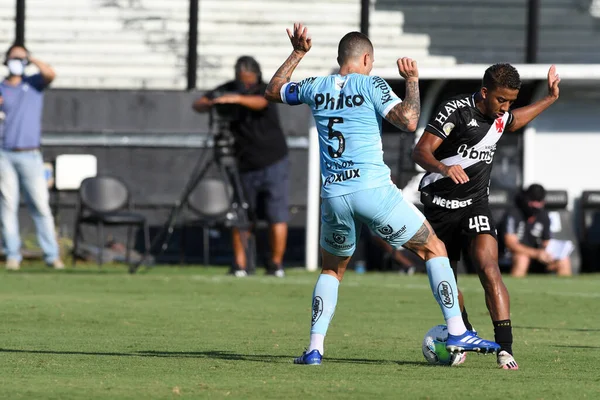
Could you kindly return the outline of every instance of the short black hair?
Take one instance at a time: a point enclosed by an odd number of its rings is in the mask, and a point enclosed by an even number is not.
[[[485,71],[482,83],[482,86],[490,90],[493,90],[501,87],[516,90],[520,90],[521,86],[521,80],[518,71],[511,64],[505,63],[498,63],[491,66]]]
[[[236,80],[242,70],[244,71],[251,72],[256,74],[258,79],[258,83],[262,83],[262,74],[260,66],[258,62],[253,57],[249,56],[242,56],[237,59],[235,66]]]
[[[369,38],[361,32],[354,31],[345,35],[340,41],[338,47],[338,63],[341,65],[350,59],[361,55],[366,52],[373,53],[373,45]]]
[[[23,48],[29,55],[29,51],[24,45],[24,44],[17,42],[15,42],[9,47],[5,54],[4,63],[5,63],[5,65],[8,60],[9,55],[14,48],[20,47]]]
[[[525,192],[525,196],[528,201],[544,201],[546,196],[546,191],[544,187],[542,185],[538,184],[531,184],[527,189]]]

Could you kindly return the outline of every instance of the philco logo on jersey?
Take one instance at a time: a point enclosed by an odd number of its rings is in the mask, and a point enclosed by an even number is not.
[[[360,169],[355,169],[351,170],[348,170],[330,175],[324,180],[323,187],[324,187],[332,183],[342,182],[345,181],[356,178],[360,178]]]
[[[345,96],[342,92],[336,97],[333,96],[329,93],[317,93],[314,98],[315,104],[315,109],[318,109],[321,105],[325,104],[324,109],[337,110],[342,109],[346,107],[349,108],[361,106],[365,101],[363,96],[358,94]]]
[[[464,201],[454,200],[450,200],[442,198],[436,195],[434,195],[432,203],[438,205],[438,206],[450,209],[454,209],[463,208],[472,205],[472,199],[462,200]]]
[[[380,89],[382,93],[381,103],[384,104],[392,100],[391,91],[389,87],[389,86],[385,80],[379,77],[375,77],[373,80],[373,85],[374,83],[375,88]]]
[[[464,159],[469,159],[482,161],[488,164],[492,163],[496,147],[496,144],[484,147],[484,149],[479,150],[473,147],[469,148],[465,143],[458,148],[457,153]]]
[[[470,106],[470,99],[468,96],[467,98],[458,100],[449,101],[445,106],[445,113],[444,110],[439,112],[435,119],[438,123],[443,124],[448,118],[456,109]]]

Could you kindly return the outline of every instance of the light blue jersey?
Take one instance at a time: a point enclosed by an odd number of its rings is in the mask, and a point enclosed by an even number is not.
[[[328,198],[339,196],[367,189],[391,185],[390,170],[384,163],[381,136],[382,119],[396,105],[402,101],[392,90],[387,82],[380,77],[357,74],[351,74],[346,76],[336,75],[308,78],[300,82],[291,82],[281,88],[281,97],[283,102],[291,105],[306,104],[311,108],[319,134],[322,186],[321,197]]]

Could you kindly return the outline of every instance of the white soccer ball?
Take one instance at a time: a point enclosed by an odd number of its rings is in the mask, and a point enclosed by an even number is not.
[[[455,366],[463,362],[466,355],[465,353],[456,353],[452,354],[447,351],[446,347],[446,343],[448,335],[447,325],[436,325],[426,333],[422,343],[422,351],[424,356],[428,363],[435,365]]]

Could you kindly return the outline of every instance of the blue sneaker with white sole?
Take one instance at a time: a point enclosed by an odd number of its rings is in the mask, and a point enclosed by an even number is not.
[[[315,365],[320,365],[322,361],[322,356],[318,350],[316,349],[315,349],[309,352],[305,351],[304,351],[302,355],[299,357],[294,359],[294,364]]]
[[[474,331],[467,330],[463,335],[453,335],[449,334],[446,343],[446,349],[452,353],[470,351],[487,354],[488,353],[495,353],[499,351],[500,347],[497,343],[480,338]]]

